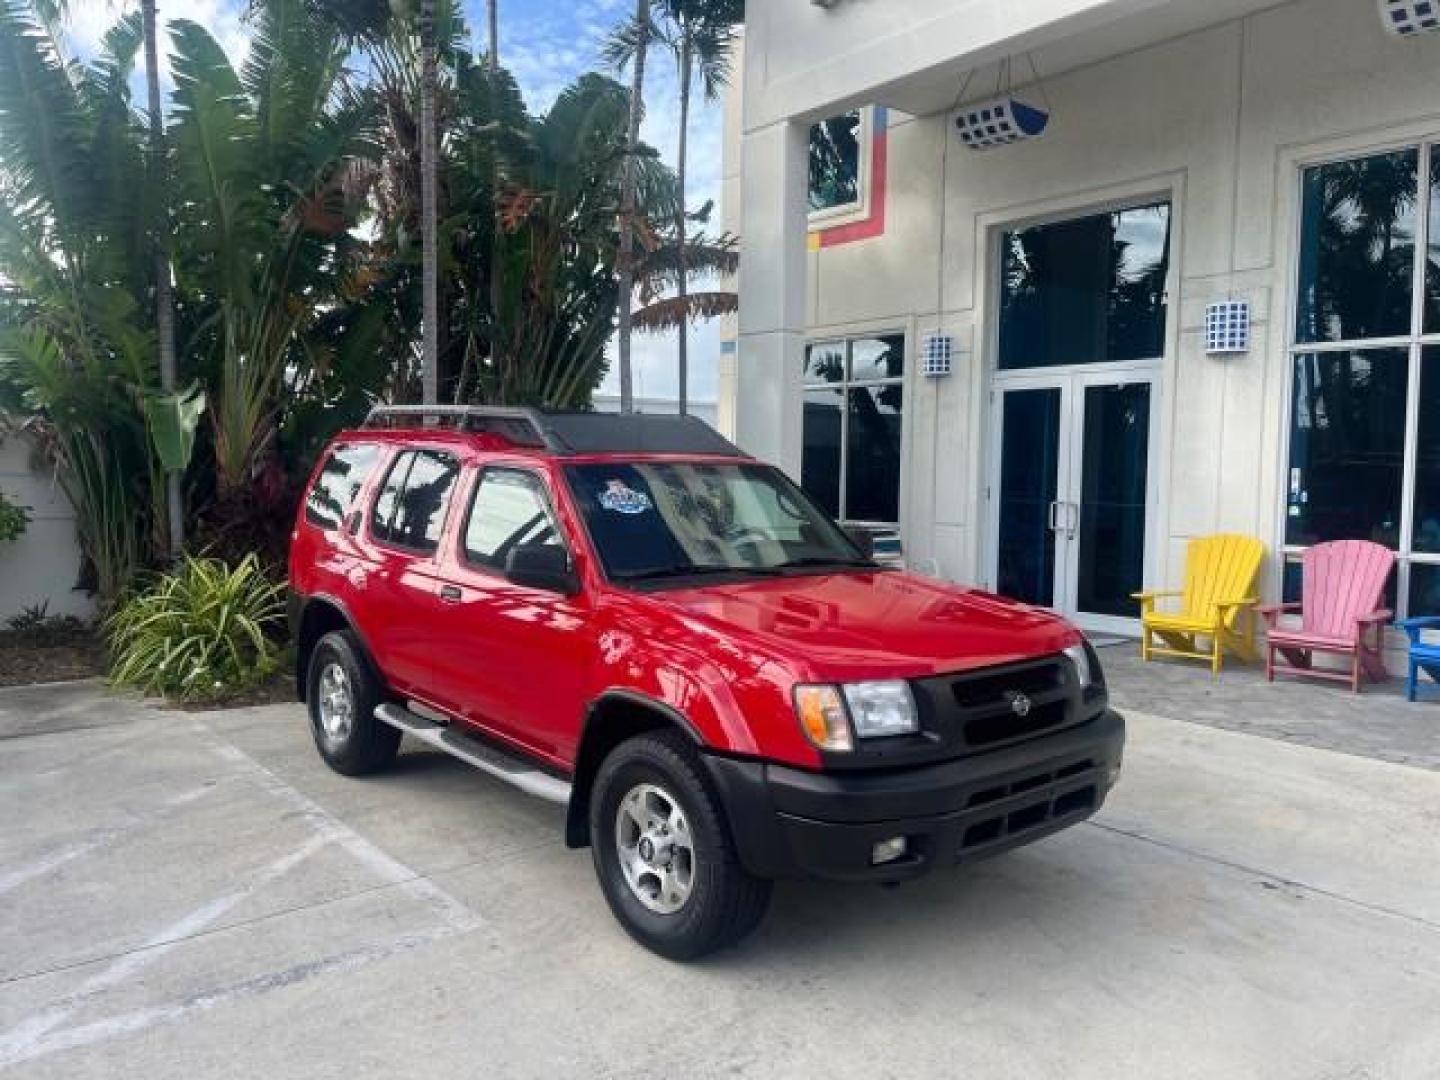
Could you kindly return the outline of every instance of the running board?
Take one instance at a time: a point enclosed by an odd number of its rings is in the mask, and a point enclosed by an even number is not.
[[[571,792],[571,784],[536,768],[525,761],[453,728],[438,723],[400,705],[382,704],[375,709],[375,718],[453,756],[529,794],[562,806],[568,804]]]

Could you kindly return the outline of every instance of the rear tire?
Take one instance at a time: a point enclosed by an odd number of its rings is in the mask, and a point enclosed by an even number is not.
[[[348,776],[364,775],[388,766],[396,756],[403,733],[375,718],[375,708],[385,700],[383,689],[349,631],[334,631],[323,636],[313,649],[308,668],[306,698],[314,741],[323,759],[335,771]]]
[[[590,800],[590,831],[593,860],[603,893],[613,913],[628,933],[646,948],[673,960],[692,960],[738,942],[756,928],[767,909],[773,882],[753,876],[741,865],[722,810],[692,743],[680,733],[666,730],[638,736],[618,745],[600,765]]]

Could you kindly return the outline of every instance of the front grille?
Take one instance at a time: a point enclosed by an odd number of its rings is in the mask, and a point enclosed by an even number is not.
[[[963,742],[968,747],[979,748],[1022,739],[1065,725],[1071,718],[1074,707],[1068,667],[1056,657],[1044,660],[953,676],[950,688]]]
[[[982,811],[966,828],[961,841],[961,855],[1010,837],[1018,836],[1069,816],[1095,809],[1098,802],[1098,787],[1091,773],[1095,766],[1091,759],[1082,759],[1060,767],[1028,775],[972,794],[967,803],[967,811]],[[993,813],[983,813],[988,807]]]

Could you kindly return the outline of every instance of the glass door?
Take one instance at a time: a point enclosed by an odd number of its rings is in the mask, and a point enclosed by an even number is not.
[[[1133,631],[1139,605],[1130,596],[1143,587],[1149,527],[1150,483],[1149,450],[1155,396],[1150,372],[1126,373],[1070,372],[1006,382],[995,390],[991,518],[991,580],[999,593],[1063,612],[1091,630]]]
[[[1003,553],[996,566],[996,592],[1045,607],[1056,605],[1057,518],[1062,440],[1063,388],[1056,386],[1021,386],[998,392],[999,430],[996,549]]]

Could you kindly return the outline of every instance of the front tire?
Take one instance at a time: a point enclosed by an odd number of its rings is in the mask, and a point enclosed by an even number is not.
[[[590,801],[591,852],[602,890],[615,917],[634,939],[658,954],[674,960],[692,960],[739,941],[758,925],[768,905],[773,883],[750,875],[739,861],[725,818],[692,744],[676,731],[661,731],[632,738],[616,747],[600,766]]]
[[[307,673],[307,702],[313,738],[322,757],[331,768],[344,775],[359,776],[387,767],[396,756],[403,733],[375,718],[375,708],[384,701],[383,689],[349,633],[339,630],[324,635],[313,649]]]

